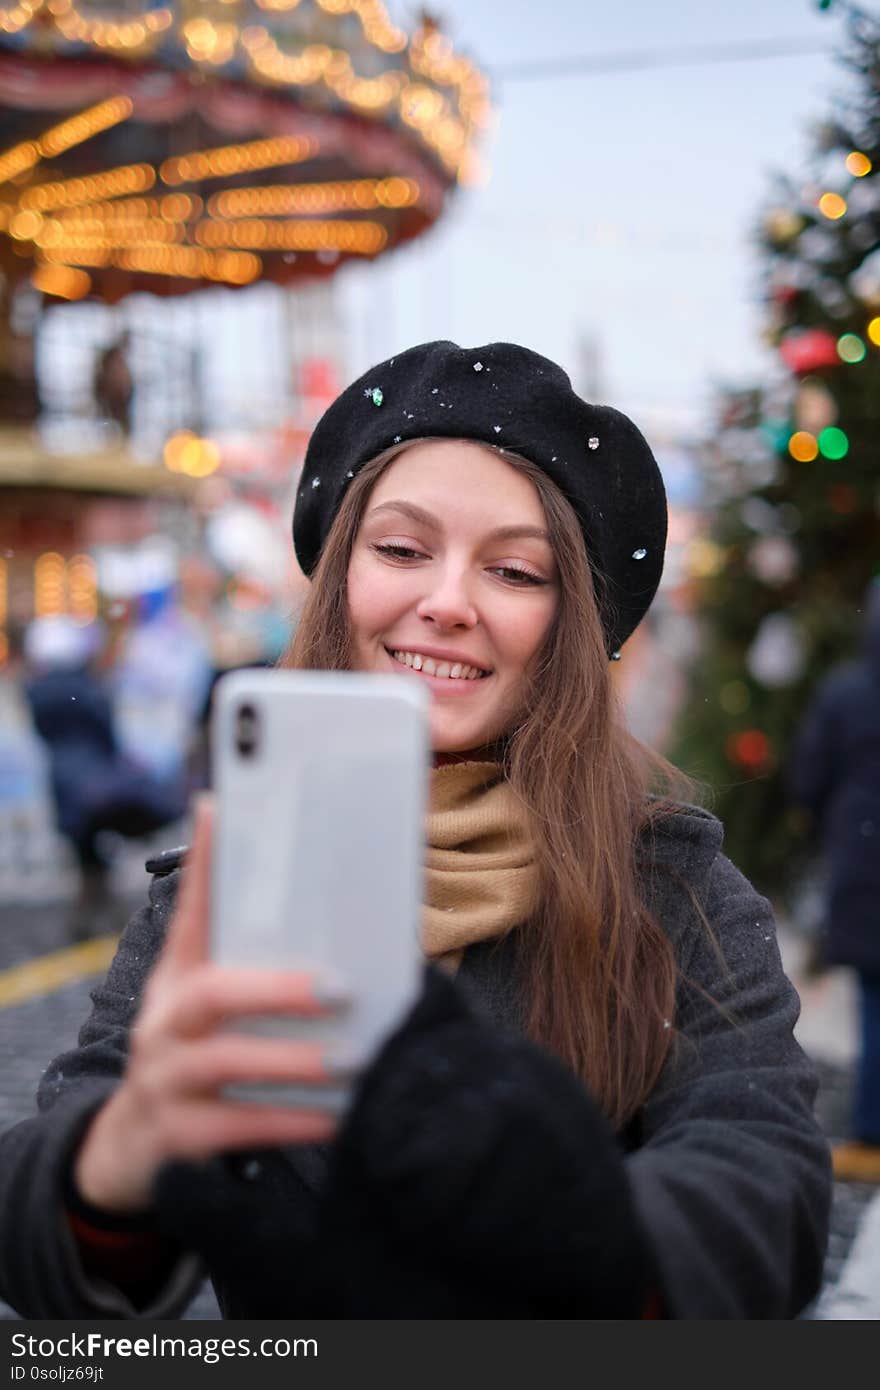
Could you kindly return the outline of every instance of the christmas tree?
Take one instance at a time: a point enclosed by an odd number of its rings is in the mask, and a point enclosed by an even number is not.
[[[880,572],[880,17],[854,5],[822,3],[819,8],[843,12],[847,97],[816,132],[810,180],[803,187],[781,179],[763,215],[759,234],[767,311],[767,337],[778,353],[779,378],[757,390],[723,393],[706,468],[712,479],[709,532],[691,547],[689,561],[694,610],[701,634],[699,652],[669,756],[714,790],[712,808],[726,824],[726,851],[762,890],[787,903],[815,846],[807,814],[793,805],[785,780],[794,736],[816,684],[832,665],[858,651],[864,595],[872,576]]]

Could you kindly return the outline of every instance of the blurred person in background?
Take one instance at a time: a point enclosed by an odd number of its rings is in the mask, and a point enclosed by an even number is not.
[[[156,777],[119,748],[110,693],[99,667],[105,635],[100,623],[83,625],[64,615],[34,618],[24,633],[25,691],[35,730],[47,746],[57,826],[74,850],[80,874],[80,889],[71,920],[71,935],[78,937],[95,931],[95,912],[111,902],[110,880],[112,861],[106,831],[129,838],[147,835],[176,821],[185,811],[186,789],[179,779]]]
[[[359,1004],[357,979],[334,990],[313,972],[220,966],[210,955],[211,798],[199,802],[193,850],[158,856],[149,901],[130,921],[77,1044],[43,1073],[36,1114],[0,1137],[0,1294],[26,1317],[177,1317],[209,1273],[224,1318],[795,1318],[820,1289],[831,1195],[829,1149],[813,1112],[817,1074],[794,1036],[799,1000],[782,967],[770,906],[723,853],[721,823],[682,796],[691,784],[627,730],[614,696],[610,667],[652,603],[662,572],[668,516],[662,476],[644,436],[623,413],[580,400],[560,366],[514,343],[469,349],[434,341],[398,354],[347,387],[313,432],[294,511],[294,545],[312,586],[282,668],[364,672],[418,684],[429,701],[430,769],[419,943],[425,959],[420,998],[359,1069],[350,1104],[340,1116],[308,1104],[246,1103],[228,1092],[244,1081],[323,1085],[336,1063],[308,1032],[308,1020]],[[249,1036],[247,1018],[260,1014],[301,1016],[298,1039]],[[260,918],[257,902],[241,927],[244,941]],[[300,907],[292,884],[289,901],[292,935]],[[264,829],[258,816],[247,830],[258,845]]]
[[[183,604],[176,559],[170,546],[156,545],[150,561],[149,585],[138,594],[132,622],[119,643],[111,677],[119,740],[126,752],[164,781],[189,781],[188,763],[197,733],[197,723],[213,674],[211,634],[202,616]]]
[[[880,579],[873,579],[866,595],[862,651],[858,659],[833,669],[819,685],[795,739],[788,775],[793,797],[809,811],[826,860],[825,912],[822,929],[822,954],[827,964],[853,967],[858,979],[860,1028],[852,1122],[853,1140],[836,1146],[832,1155],[835,1174],[839,1179],[880,1183]]]

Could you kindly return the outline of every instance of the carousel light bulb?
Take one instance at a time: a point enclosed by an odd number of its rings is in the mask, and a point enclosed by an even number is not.
[[[34,240],[42,227],[43,219],[39,212],[31,210],[25,210],[14,215],[9,225],[9,234],[13,239],[23,241]]]
[[[880,346],[880,316],[876,316],[870,320],[866,328],[867,335],[872,343],[877,346]]]
[[[49,264],[39,264],[31,275],[31,283],[39,292],[69,301],[75,301],[83,298],[91,291],[92,281],[88,273],[68,266]]]
[[[40,156],[37,144],[33,142],[26,142],[12,148],[0,157],[0,182],[5,182],[38,162]]]

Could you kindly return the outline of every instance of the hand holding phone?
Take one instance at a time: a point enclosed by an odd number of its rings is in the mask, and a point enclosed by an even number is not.
[[[220,1152],[329,1140],[335,1129],[334,1117],[307,1102],[309,1085],[329,1080],[321,1045],[308,1040],[294,1043],[244,1035],[244,1021],[257,1013],[325,1018],[332,1006],[316,992],[314,979],[307,972],[225,969],[209,961],[209,893],[212,851],[212,807],[205,798],[197,808],[194,840],[163,950],[149,978],[131,1034],[128,1065],[121,1085],[95,1115],[74,1162],[74,1180],[80,1195],[97,1208],[111,1212],[137,1212],[149,1207],[157,1171],[169,1159],[200,1161]],[[269,1080],[302,1086],[306,1100],[300,1109],[278,1104],[242,1105],[223,1096],[224,1087]]]

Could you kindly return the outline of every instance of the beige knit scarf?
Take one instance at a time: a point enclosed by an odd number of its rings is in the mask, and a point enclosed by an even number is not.
[[[462,762],[433,768],[426,828],[426,869],[421,941],[424,954],[450,973],[457,971],[465,948],[472,943],[495,938],[527,919],[537,900],[537,877],[525,813],[497,764],[492,762]]]

